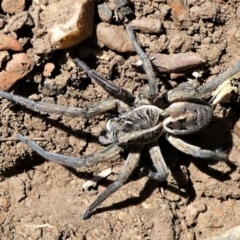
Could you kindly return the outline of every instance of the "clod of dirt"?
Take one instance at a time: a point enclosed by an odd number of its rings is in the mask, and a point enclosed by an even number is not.
[[[15,197],[11,199],[12,204],[14,202],[19,202],[26,197],[26,190],[25,188],[26,184],[22,179],[17,177],[14,177],[10,179],[9,186],[9,190],[10,192],[14,192]]]
[[[57,97],[61,92],[62,94],[67,84],[67,82],[70,78],[71,76],[69,72],[67,71],[62,70],[60,75],[57,76],[53,79],[48,78],[44,80],[43,86],[39,87],[39,91],[45,95],[46,96],[52,96],[56,95]]]
[[[30,16],[27,11],[23,11],[25,12],[20,12],[16,14],[13,16],[12,17],[9,21],[9,28],[8,26],[9,31],[17,31],[21,29],[24,25],[33,26],[33,22]]]
[[[233,147],[230,152],[229,154],[229,158],[231,162],[237,165],[239,165],[240,161],[240,135],[238,136],[236,132],[237,132],[237,128],[240,127],[239,125],[240,118],[237,122],[239,123],[235,123],[234,130],[233,130],[234,132],[232,133]],[[235,181],[237,181],[239,180],[239,176],[238,172],[231,178]],[[234,192],[233,196],[234,198],[240,196],[240,192],[239,194]],[[238,187],[237,191],[239,189]]]
[[[203,59],[207,61],[212,65],[217,63],[222,53],[226,48],[226,44],[222,43],[224,44],[202,44],[199,49],[198,52],[198,53]]]
[[[207,210],[207,208],[205,204],[200,202],[198,203],[200,204],[191,204],[187,206],[186,215],[186,217],[187,225],[190,226],[197,223],[197,218],[200,212],[203,212]]]
[[[191,52],[186,52],[188,53],[170,54],[150,53],[150,59],[153,59],[152,62],[161,72],[167,72],[176,73],[183,72],[190,69],[194,68],[204,63],[204,61],[200,56],[195,53]]]
[[[121,27],[113,25],[111,25],[107,23],[101,23],[97,25],[96,33],[98,41],[98,44],[102,47],[106,46],[107,47],[118,52],[129,52],[135,51],[130,39],[126,31],[126,30]]]
[[[46,35],[41,38],[37,38],[33,40],[32,45],[33,45],[34,53],[39,55],[44,54],[50,53],[52,51],[52,47],[50,42],[49,35]],[[38,60],[34,60],[35,62],[39,61],[39,58]]]
[[[9,0],[3,0],[1,4],[1,6],[2,10],[6,13],[15,13],[23,11],[25,7],[25,0],[13,0],[15,1]]]
[[[23,51],[23,49],[21,45],[18,40],[17,40],[11,36],[1,33],[0,34],[0,50],[8,50],[19,51]]]
[[[52,76],[51,75],[52,71],[55,69],[55,65],[52,63],[46,63],[44,67],[43,75],[46,77]]]
[[[144,33],[160,33],[162,30],[162,26],[161,22],[157,19],[149,18],[143,18],[141,19],[137,19],[132,21],[129,25],[134,29],[139,30]]]
[[[172,30],[168,36],[169,42],[170,40],[169,47],[169,52],[172,53],[182,52],[183,53],[189,51],[191,51],[190,50],[192,46],[192,41],[191,37],[187,35],[187,34],[182,31],[177,30]]]
[[[174,21],[177,27],[184,28],[184,29],[189,28],[192,24],[189,14],[189,10],[185,4],[184,4],[183,0],[167,0],[167,4],[171,7],[173,14]]]
[[[234,128],[234,132],[238,137],[239,139],[240,137],[240,119],[235,123]]]
[[[206,2],[202,4],[199,6],[196,5],[191,8],[190,11],[190,16],[193,21],[197,21],[201,18],[202,19],[216,19],[219,10],[216,4],[209,1],[206,1]]]
[[[104,2],[104,3],[98,5],[98,14],[100,18],[103,22],[107,22],[110,23],[112,19],[112,11],[108,5],[108,4]]]
[[[12,60],[7,63],[6,69],[0,72],[0,90],[5,91],[9,89],[14,83],[28,74],[33,68],[34,64],[32,60],[24,53],[20,53],[12,55]]]
[[[91,36],[93,32],[93,22],[94,4],[94,0],[66,0],[64,1],[60,1],[47,6],[41,14],[40,19],[43,26],[47,31],[50,36],[50,41],[52,46],[59,49],[65,49],[73,46],[77,44]]]

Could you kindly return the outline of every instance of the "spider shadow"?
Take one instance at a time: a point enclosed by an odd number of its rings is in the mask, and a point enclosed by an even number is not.
[[[224,153],[227,153],[233,146],[231,131],[232,124],[228,124],[230,123],[220,118],[214,117],[213,121],[205,128],[201,131],[195,134],[186,137],[187,141],[191,143],[204,149],[208,149],[212,151],[216,151]],[[214,160],[208,159],[195,158],[187,155],[187,161],[193,164],[201,171],[207,175],[221,182],[226,181],[231,179],[230,174],[236,170],[237,166],[233,163],[229,161],[224,162],[228,168],[228,170],[224,172],[220,171],[213,167],[219,162]]]
[[[150,197],[156,189],[159,189],[159,194],[161,194],[160,187],[164,187],[167,191],[171,191],[173,193],[178,194],[183,197],[187,197],[186,193],[180,192],[178,187],[173,185],[166,182],[157,183],[156,181],[148,178],[145,183],[144,187],[142,189],[139,193],[139,196],[135,197],[130,197],[122,201],[113,204],[109,206],[97,208],[97,209],[93,211],[91,215],[95,215],[100,214],[107,211],[113,211],[122,209],[140,204]],[[133,179],[133,177],[130,177],[130,178],[125,184],[139,180],[139,178],[137,179]],[[107,186],[114,181],[109,181],[104,181],[105,183],[100,185],[102,185]],[[145,177],[147,176],[143,176],[141,177]]]
[[[41,114],[28,109],[22,106],[16,105],[15,105],[11,107],[14,111],[19,111],[19,108],[23,108],[25,113],[33,115],[33,116],[38,118],[60,130],[66,132],[71,135],[74,136],[79,139],[83,139],[86,141],[86,145],[83,149],[82,151],[84,151],[87,146],[88,141],[89,142],[94,142],[99,143],[98,138],[98,137],[94,135],[89,132],[81,130],[73,130],[71,127],[64,124],[58,121],[59,120],[52,119],[47,115],[49,114]],[[33,151],[31,155],[26,156],[17,158],[14,166],[6,167],[5,171],[0,173],[0,176],[7,177],[9,177],[17,175],[30,170],[33,170],[35,166],[40,166],[43,162],[47,161],[41,157],[36,153]],[[34,159],[34,161],[29,161],[29,159]],[[80,175],[84,175],[82,171],[82,173],[83,174],[79,173]],[[87,177],[86,175],[86,179],[88,179]]]
[[[82,130],[75,130],[65,124],[60,122],[59,119],[57,120],[51,118],[49,114],[45,114],[39,113],[24,107],[25,106],[14,105],[10,107],[12,108],[12,110],[16,112],[17,111],[21,111],[18,109],[23,109],[24,113],[29,114],[44,121],[44,122],[48,123],[52,126],[73,136],[77,138],[82,139],[90,140],[91,142],[95,142],[99,143],[98,138],[99,137],[92,134],[89,132]],[[59,118],[61,119],[61,115]]]
[[[44,118],[44,116],[40,114],[36,116],[46,122],[46,123],[50,123],[50,124],[58,129],[63,131],[79,139],[85,139],[87,143],[89,141],[97,143],[99,143],[98,138],[98,136],[96,136],[89,132],[82,130],[75,130],[68,126],[63,123],[59,122],[59,120],[56,120],[52,119],[49,117],[46,118],[46,115]]]
[[[12,177],[34,169],[37,166],[39,166],[45,162],[50,160],[47,160],[38,155],[36,152],[32,152],[30,156],[30,154],[26,156],[17,158],[15,162],[15,165],[8,167],[5,168],[4,172],[1,172],[0,175],[1,176],[5,178],[10,178]],[[73,174],[80,178],[87,180],[89,180],[89,178],[93,177],[93,174],[85,171],[81,171],[68,167],[61,165],[64,169],[65,168]]]
[[[34,169],[35,166],[38,166],[45,162],[45,160],[36,153],[33,153],[32,156],[28,155],[30,156],[18,157],[16,160],[14,165],[9,167],[6,167],[4,171],[5,172],[1,172],[0,175],[1,176],[5,178],[10,178],[12,177]],[[34,158],[34,161],[29,160],[30,158]]]
[[[127,207],[138,205],[142,203],[151,196],[156,189],[159,189],[159,194],[161,194],[160,191],[160,187],[164,187],[167,191],[171,191],[173,193],[178,194],[183,197],[187,197],[185,193],[179,191],[179,188],[173,185],[166,182],[162,182],[159,184],[154,180],[148,178],[143,188],[139,193],[139,196],[135,197],[131,197],[124,200],[120,202],[115,203],[109,206],[97,208],[95,211],[93,211],[92,215],[95,215],[100,214],[107,211],[111,211],[123,209]],[[138,181],[130,179],[126,184],[129,182],[134,181]]]
[[[138,197],[133,197],[127,198],[127,199],[120,202],[115,203],[110,206],[109,206],[98,208],[91,214],[94,215],[100,214],[107,211],[118,210],[123,209],[127,207],[137,205],[143,202],[150,197],[157,187],[158,187],[155,183],[154,185],[154,181],[150,179],[148,179],[143,188],[140,192]]]

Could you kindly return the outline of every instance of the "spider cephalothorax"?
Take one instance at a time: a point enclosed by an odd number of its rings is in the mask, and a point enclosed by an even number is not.
[[[16,138],[26,143],[44,158],[72,167],[77,167],[89,166],[113,157],[117,155],[125,146],[130,147],[130,152],[126,161],[115,182],[108,186],[106,190],[98,196],[83,216],[84,220],[89,217],[94,209],[109,196],[120,188],[128,178],[138,164],[139,159],[143,146],[147,145],[156,172],[150,172],[149,177],[161,182],[166,179],[168,175],[168,170],[160,150],[157,139],[164,133],[168,141],[175,147],[181,151],[197,157],[226,161],[228,155],[221,153],[217,153],[209,150],[205,150],[187,143],[179,138],[178,136],[190,134],[200,130],[208,124],[212,118],[213,112],[212,107],[207,103],[200,99],[199,96],[195,97],[200,91],[195,91],[194,88],[177,88],[169,94],[166,95],[170,105],[166,109],[162,109],[154,105],[156,99],[158,94],[158,83],[149,59],[137,43],[133,32],[131,28],[127,26],[127,31],[137,52],[142,60],[144,69],[146,73],[148,81],[148,86],[139,97],[135,97],[128,91],[118,87],[97,74],[97,72],[88,68],[88,66],[78,59],[74,59],[74,62],[115,98],[105,100],[85,108],[77,108],[61,106],[40,102],[35,102],[31,100],[5,92],[0,92],[1,97],[20,104],[28,108],[36,111],[66,115],[72,117],[76,117],[89,118],[105,112],[109,110],[115,110],[119,113],[118,117],[113,118],[107,121],[106,126],[99,138],[100,143],[108,146],[101,151],[87,156],[80,159],[70,156],[66,156],[48,152],[32,141],[18,134]],[[179,101],[175,101],[179,92],[180,97]],[[176,102],[172,103],[171,98]]]
[[[117,118],[110,119],[106,125],[106,139],[102,135],[99,140],[103,145],[108,139],[109,143],[115,143],[119,145],[142,145],[143,143],[147,143],[151,142],[156,139],[157,139],[161,136],[163,127],[162,126],[162,110],[155,106],[151,105],[145,105],[136,108],[121,115]]]

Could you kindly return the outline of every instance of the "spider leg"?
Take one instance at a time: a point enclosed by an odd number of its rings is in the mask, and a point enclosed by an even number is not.
[[[26,138],[19,134],[17,134],[16,137],[19,140],[27,144],[35,151],[41,156],[46,159],[49,160],[56,162],[63,165],[75,168],[79,168],[85,166],[90,166],[96,163],[105,161],[114,157],[119,154],[122,148],[115,144],[112,144],[105,148],[99,152],[92,154],[89,155],[80,159],[81,158],[70,157],[72,156],[66,156],[46,151],[33,141]]]
[[[53,113],[63,115],[74,117],[78,117],[89,118],[105,112],[109,110],[117,109],[119,105],[118,100],[104,100],[90,106],[82,108],[78,108],[65,106],[61,106],[44,102],[36,102],[32,100],[6,92],[0,91],[0,97],[4,98],[21,105],[25,107],[34,111],[43,112],[49,113],[49,114]]]
[[[129,155],[122,169],[118,175],[116,181],[108,186],[106,190],[99,195],[97,199],[93,202],[83,216],[83,218],[84,220],[90,217],[91,214],[93,210],[107,198],[113,193],[119,189],[126,181],[137,165],[138,163],[142,147],[138,147],[132,147],[130,151]]]
[[[163,157],[159,146],[157,141],[155,141],[147,145],[151,148],[149,150],[155,169],[156,167],[157,172],[150,171],[148,175],[149,177],[150,178],[156,180],[160,182],[164,181],[167,178],[168,174],[168,169],[166,165]]]
[[[166,98],[168,102],[173,102],[177,100],[186,99],[201,99],[209,97],[214,90],[225,81],[231,78],[240,71],[240,61],[239,61],[233,65],[227,70],[226,71],[219,75],[214,79],[208,82],[197,88],[193,85],[188,82],[185,82],[170,90],[166,93]]]
[[[85,71],[87,75],[91,78],[92,78],[102,87],[110,94],[118,99],[119,99],[126,103],[131,104],[134,102],[135,98],[131,93],[124,89],[120,88],[101,76],[94,70],[91,70],[84,62],[77,58],[73,59],[74,63],[80,68]]]
[[[203,158],[216,160],[221,161],[228,161],[228,157],[227,154],[214,152],[214,151],[202,149],[201,148],[194,145],[192,145],[178,138],[171,135],[167,135],[167,140],[176,148],[184,153],[191,155],[197,158]]]
[[[149,86],[149,92],[150,96],[149,96],[151,99],[157,96],[158,90],[158,82],[155,76],[155,74],[151,63],[148,56],[146,54],[141,48],[137,42],[133,31],[131,27],[128,25],[126,28],[127,31],[134,47],[137,53],[141,59],[142,61],[143,67],[147,77]]]

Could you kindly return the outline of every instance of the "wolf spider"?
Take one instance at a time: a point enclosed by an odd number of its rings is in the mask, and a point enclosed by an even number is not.
[[[195,157],[213,159],[223,161],[227,160],[226,154],[205,150],[181,140],[178,136],[191,134],[198,131],[207,125],[211,120],[213,113],[212,107],[207,103],[200,99],[190,99],[169,103],[169,106],[164,110],[154,105],[158,92],[158,82],[155,76],[150,60],[137,43],[134,33],[131,27],[127,26],[127,31],[136,50],[142,61],[143,65],[148,81],[148,87],[143,90],[139,97],[135,97],[128,91],[118,87],[109,81],[98,75],[96,71],[92,70],[77,58],[73,59],[77,66],[84,70],[89,77],[93,79],[115,98],[102,101],[90,106],[82,108],[78,108],[62,106],[41,102],[37,102],[5,92],[0,92],[0,97],[5,98],[35,111],[41,112],[54,113],[74,117],[90,118],[103,113],[109,110],[117,110],[120,115],[107,121],[106,126],[99,138],[100,143],[108,146],[99,152],[91,154],[80,159],[75,157],[52,153],[45,150],[33,141],[26,138],[19,134],[17,135],[17,139],[29,145],[35,151],[44,158],[70,167],[77,168],[88,166],[110,159],[119,154],[124,147],[130,146],[130,152],[126,160],[122,169],[118,175],[116,181],[109,185],[105,191],[101,193],[84,214],[83,219],[89,218],[93,210],[107,198],[124,184],[138,164],[141,152],[143,146],[147,145],[149,149],[150,155],[156,172],[150,171],[148,175],[151,178],[161,182],[167,178],[168,174],[168,170],[160,150],[158,143],[158,138],[164,133],[168,141],[179,150]]]

